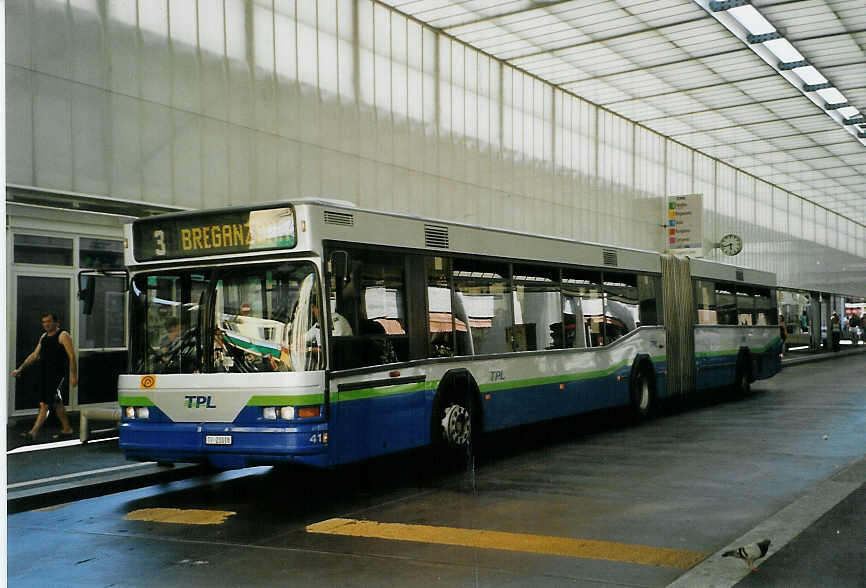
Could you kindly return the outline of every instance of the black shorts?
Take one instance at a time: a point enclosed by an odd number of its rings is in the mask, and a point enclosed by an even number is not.
[[[63,397],[66,387],[67,380],[65,376],[61,376],[43,375],[42,382],[40,389],[40,402],[52,407],[59,402],[63,402]]]

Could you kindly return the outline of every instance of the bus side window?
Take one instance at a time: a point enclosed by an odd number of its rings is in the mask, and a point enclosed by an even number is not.
[[[451,259],[443,257],[425,257],[425,266],[427,298],[429,357],[449,357],[455,355],[455,347],[458,339],[463,341],[462,348],[466,347],[465,340],[468,336],[468,323],[465,316],[455,317],[452,308],[452,295],[450,282],[451,270]]]
[[[697,324],[704,325],[714,325],[718,324],[718,315],[716,306],[715,287],[714,283],[706,280],[694,280],[694,294],[697,313]]]
[[[331,340],[334,369],[338,370],[392,363],[408,360],[408,337],[406,329],[404,261],[403,255],[379,251],[353,249],[348,252],[349,268],[345,277],[341,278],[332,271],[329,275],[329,290],[331,294]]]
[[[756,290],[756,325],[777,325],[779,313],[776,306],[777,296],[776,291],[773,289],[760,288]]]
[[[603,304],[601,284],[601,276],[600,272],[567,268],[563,268],[562,272],[561,285],[564,335],[563,340],[563,348],[573,348],[596,347],[602,345],[602,314]]]
[[[663,324],[659,319],[660,304],[659,306],[660,280],[659,276],[637,275],[637,284],[639,304],[639,324],[646,326]]]
[[[521,351],[556,348],[555,338],[561,338],[561,329],[562,313],[560,299],[559,269],[549,266],[533,266],[514,263],[512,280],[514,312],[514,326],[511,335],[514,345],[514,351]]]
[[[755,324],[754,320],[755,308],[755,300],[751,288],[738,286],[736,294],[737,306],[737,324],[742,326]]]
[[[605,271],[603,275],[604,279],[604,344],[609,344],[635,329],[639,322],[639,298],[636,278],[636,274],[616,273]]]
[[[716,304],[718,316],[718,324],[723,325],[737,325],[737,305],[736,296],[733,289],[723,284],[716,284],[715,291]]]
[[[512,352],[512,323],[510,294],[508,290],[508,280],[509,268],[506,264],[487,261],[455,258],[453,264],[455,313],[457,317],[467,316],[467,329],[471,336],[469,350],[456,349],[458,354],[489,354]]]

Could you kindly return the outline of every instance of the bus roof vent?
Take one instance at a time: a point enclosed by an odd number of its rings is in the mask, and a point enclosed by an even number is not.
[[[354,218],[353,214],[326,210],[324,212],[324,221],[326,224],[330,224],[346,226],[354,226]]]
[[[744,274],[743,270],[737,268],[736,273],[736,280],[740,281],[744,281]]]
[[[605,249],[603,252],[603,262],[605,266],[609,266],[618,267],[618,257],[616,251],[612,250]]]
[[[425,224],[425,244],[427,247],[438,248],[449,248],[449,236],[448,227]]]

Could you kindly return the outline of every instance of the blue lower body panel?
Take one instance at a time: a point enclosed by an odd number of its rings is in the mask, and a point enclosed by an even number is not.
[[[330,466],[327,423],[322,422],[293,426],[238,425],[223,423],[152,423],[127,421],[120,424],[120,447],[127,459],[136,460],[207,463],[222,469],[239,468],[257,465],[294,462],[320,467]],[[207,436],[231,437],[231,444],[207,444]]]
[[[727,355],[717,357],[699,358],[697,362],[696,381],[696,390],[728,387],[735,385],[737,373],[737,355]],[[758,380],[770,378],[777,374],[781,369],[780,346],[777,345],[762,353],[755,353],[750,356],[752,362],[751,369],[752,380]]]
[[[610,408],[628,406],[630,399],[630,365],[609,375],[596,378],[559,382],[511,389],[494,392],[484,395],[483,405],[485,430],[492,431]]]

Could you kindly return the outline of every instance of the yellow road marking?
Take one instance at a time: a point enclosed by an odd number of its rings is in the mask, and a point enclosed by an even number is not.
[[[380,522],[335,518],[311,525],[306,528],[307,532],[313,533],[408,541],[458,546],[574,557],[685,569],[689,569],[707,557],[709,553],[612,542],[539,535],[511,533],[506,532]]]
[[[123,519],[150,522],[196,525],[212,525],[225,523],[226,518],[237,513],[229,511],[165,508],[147,508],[133,511],[127,514]]]

